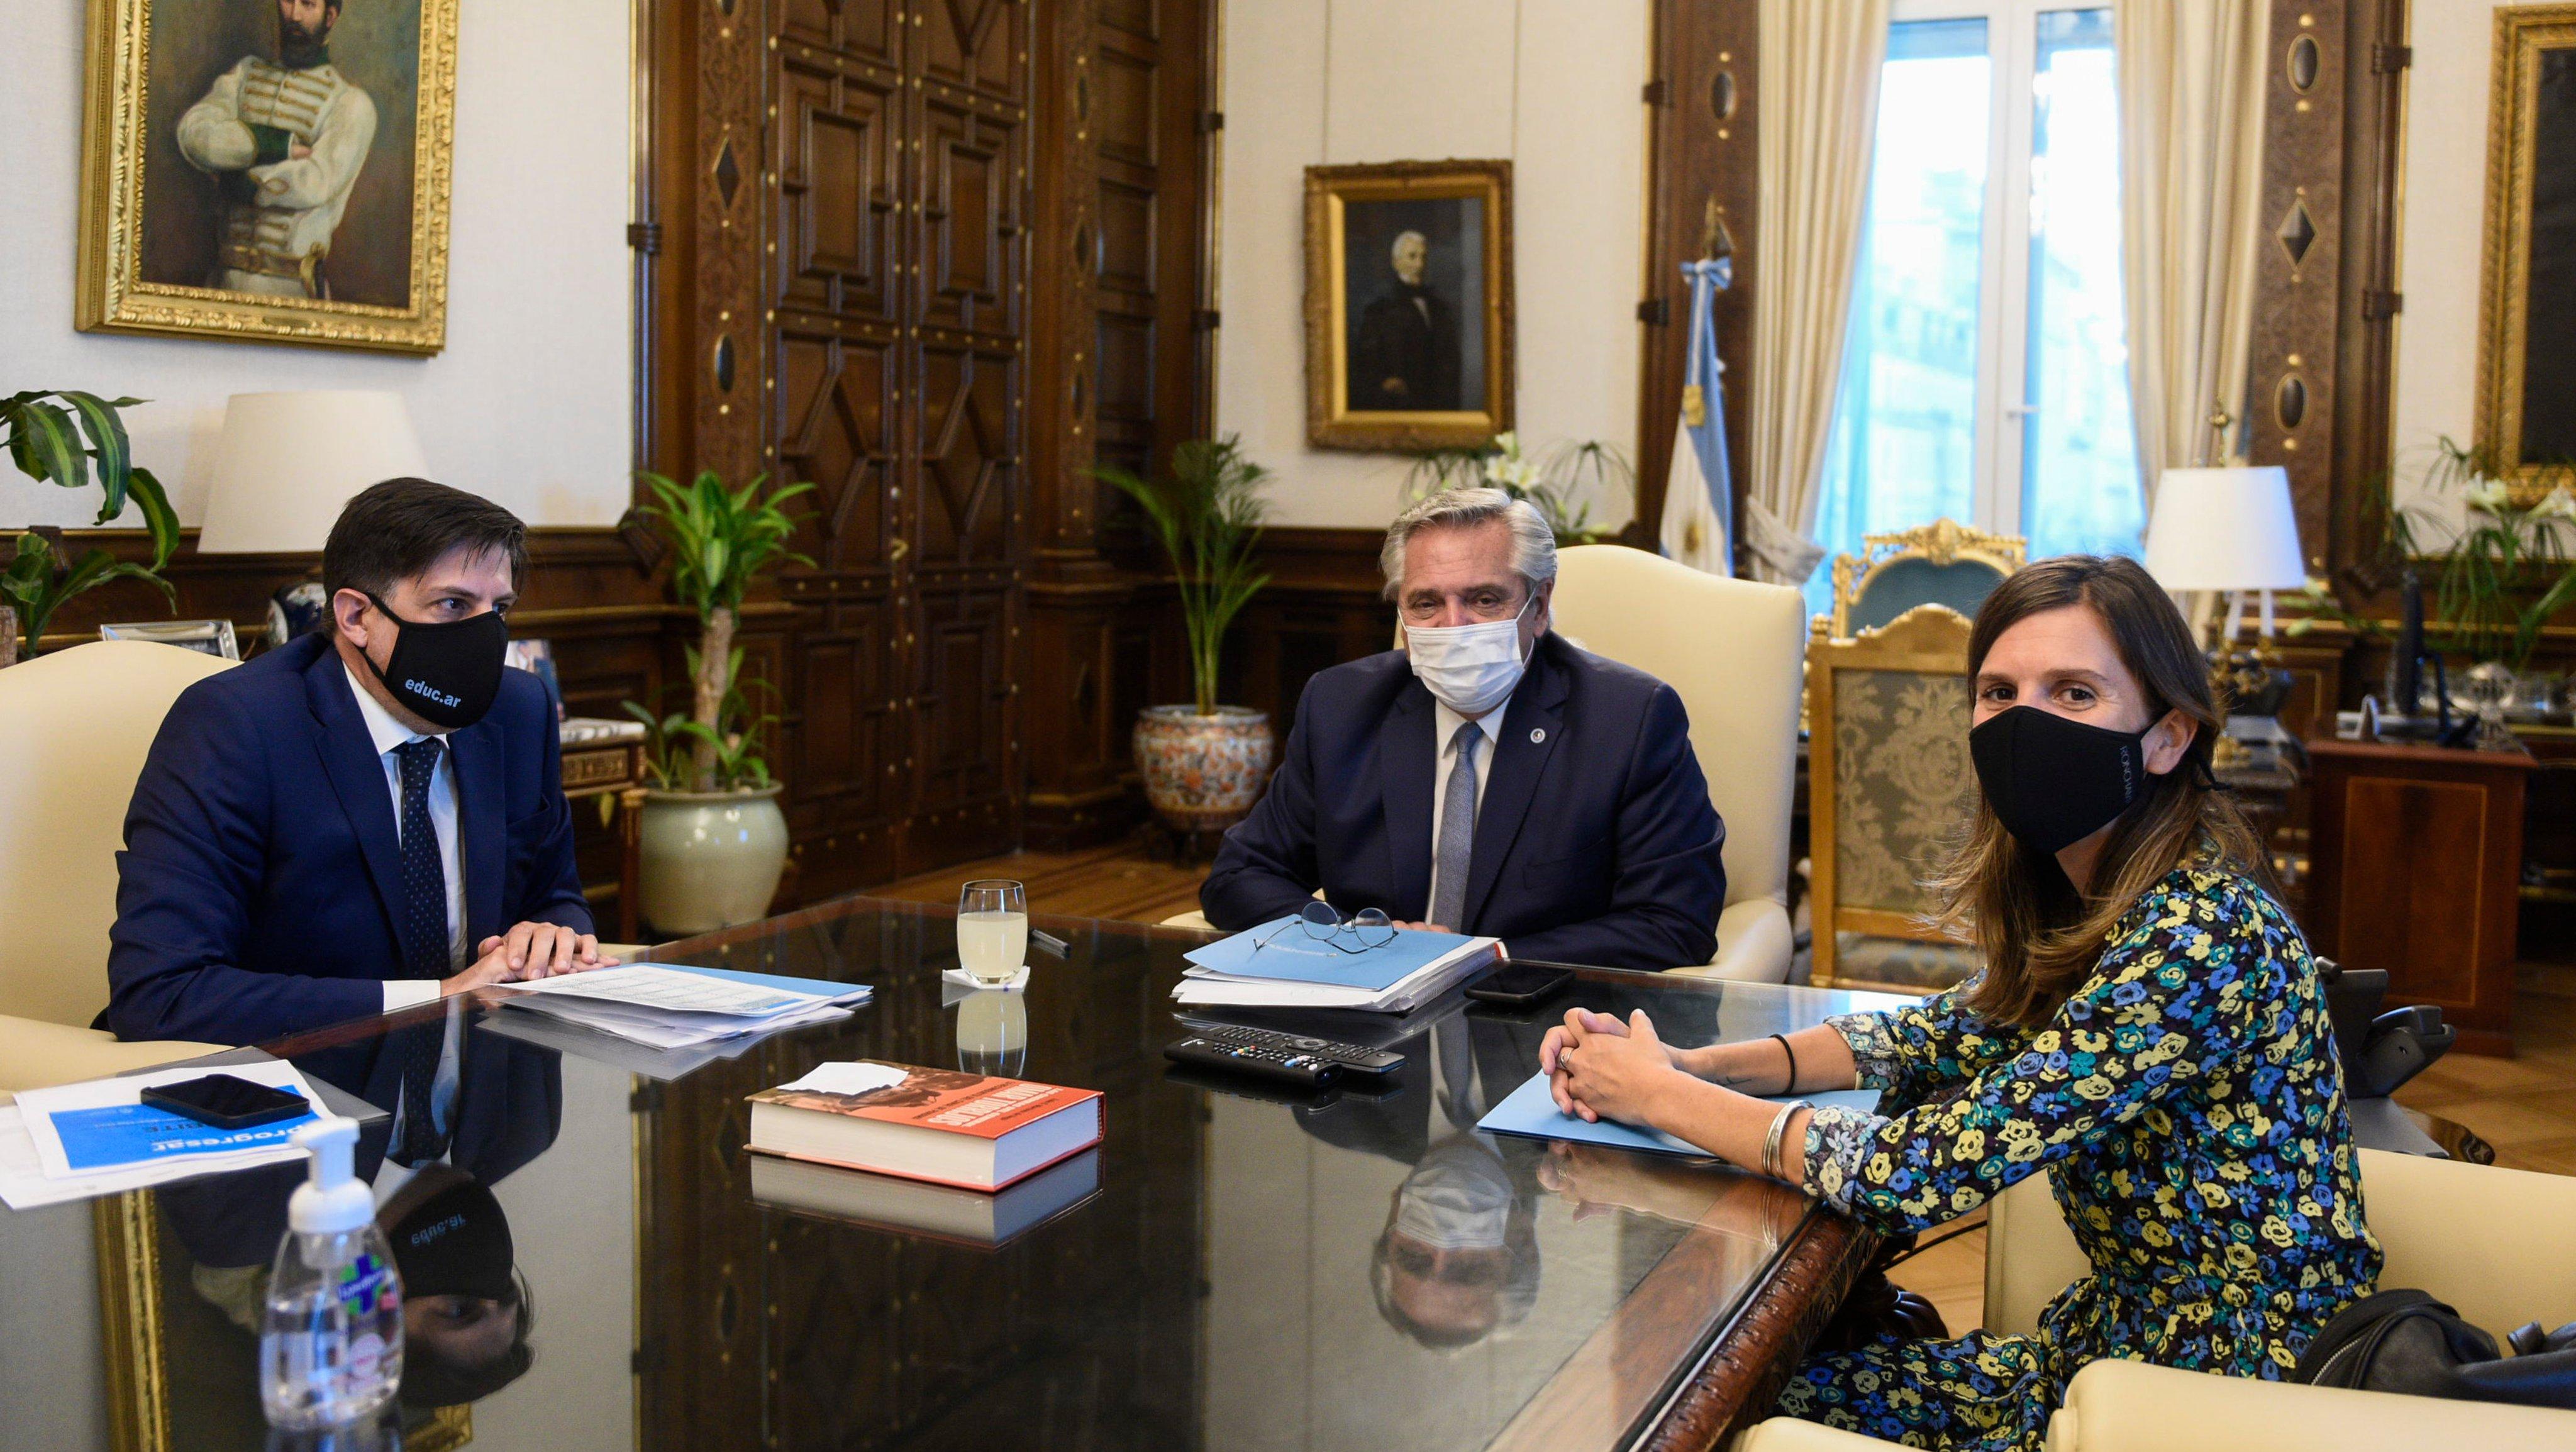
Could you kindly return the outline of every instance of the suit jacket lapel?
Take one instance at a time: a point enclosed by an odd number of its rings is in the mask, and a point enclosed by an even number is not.
[[[1410,680],[1398,695],[1380,730],[1379,755],[1383,815],[1389,856],[1393,870],[1390,915],[1400,920],[1419,920],[1427,909],[1430,877],[1432,778],[1436,765],[1432,703],[1427,689]]]
[[[385,769],[360,714],[341,659],[326,643],[317,661],[304,671],[308,700],[314,719],[313,740],[327,777],[354,830],[368,872],[397,943],[402,899],[398,829]]]
[[[448,738],[459,795],[459,856],[464,875],[468,954],[484,938],[502,932],[502,855],[506,831],[498,727],[487,721],[451,733]]]
[[[1533,653],[1530,671],[1508,704],[1477,817],[1466,902],[1466,923],[1478,921],[1500,875],[1503,864],[1527,814],[1547,762],[1561,739],[1561,710],[1569,689],[1566,675],[1556,666],[1544,635]]]

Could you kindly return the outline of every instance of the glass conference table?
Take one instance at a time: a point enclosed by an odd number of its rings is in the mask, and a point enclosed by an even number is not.
[[[867,983],[876,995],[853,1015],[694,1064],[483,1003],[427,1006],[267,1046],[352,1096],[390,1106],[408,1042],[461,1028],[452,1169],[486,1183],[506,1218],[527,1365],[471,1347],[423,1388],[459,1405],[402,1410],[400,1446],[508,1449],[1385,1449],[1707,1447],[1761,1409],[1877,1243],[1785,1186],[1716,1166],[1473,1134],[1476,1117],[1530,1074],[1545,1027],[1574,1002],[1614,1012],[1645,1006],[1678,1042],[1786,1031],[1873,996],[1597,970],[1532,1014],[1496,1013],[1453,997],[1398,1020],[1356,1014],[1314,1024],[1409,1054],[1391,1086],[1309,1096],[1178,1070],[1159,1051],[1184,1032],[1168,996],[1197,933],[1041,916],[1034,924],[1072,944],[1062,960],[1032,949],[1025,993],[966,993],[940,976],[956,963],[949,910],[858,898],[656,949],[653,959]],[[0,1217],[0,1449],[226,1452],[265,1445],[245,1287],[273,1252],[296,1169],[278,1167]],[[1003,1073],[1105,1091],[1106,1141],[1029,1201],[877,1193],[890,1183],[747,1154],[745,1095],[854,1056]],[[362,1144],[362,1173],[380,1161],[382,1119]]]

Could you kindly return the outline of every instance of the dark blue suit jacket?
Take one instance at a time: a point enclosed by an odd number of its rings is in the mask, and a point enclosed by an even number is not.
[[[125,1039],[181,1038],[243,1045],[382,1011],[382,980],[405,976],[395,924],[401,889],[395,804],[344,667],[326,635],[310,635],[189,687],[168,712],[140,776],[128,815],[109,965],[111,1001],[100,1023]],[[528,919],[594,930],[575,870],[570,807],[560,788],[559,732],[545,689],[533,674],[510,669],[486,718],[450,735],[469,946]]]
[[[1506,707],[1476,825],[1463,931],[1502,938],[1513,957],[1651,970],[1705,962],[1715,951],[1713,928],[1724,896],[1723,831],[1689,740],[1686,714],[1676,692],[1646,674],[1583,652],[1551,633],[1540,637],[1523,680]],[[1388,651],[1314,675],[1304,691],[1277,775],[1249,818],[1228,832],[1200,896],[1204,913],[1220,929],[1239,930],[1295,911],[1318,886],[1344,914],[1375,906],[1399,921],[1424,919],[1431,871],[1436,705],[1402,653]]]

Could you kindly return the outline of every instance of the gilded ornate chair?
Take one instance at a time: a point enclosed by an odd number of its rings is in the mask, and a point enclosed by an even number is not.
[[[1920,995],[1960,982],[1974,969],[1974,956],[1923,924],[1934,903],[1919,882],[1932,871],[1973,804],[1974,776],[1966,745],[1971,700],[1964,677],[1969,621],[1946,605],[1922,603],[1881,628],[1861,631],[1855,638],[1814,637],[1807,646],[1810,770],[1813,952],[1811,981],[1820,986],[1883,988]]]
[[[1997,583],[2027,563],[2027,544],[2021,537],[1989,534],[1942,517],[1923,527],[1897,533],[1864,536],[1861,555],[1838,555],[1834,562],[1834,603],[1829,634],[1846,640],[1860,631],[1884,627],[1920,604],[1940,604],[1970,619]]]

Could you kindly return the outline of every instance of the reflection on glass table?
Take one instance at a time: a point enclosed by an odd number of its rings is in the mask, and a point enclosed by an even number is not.
[[[848,1020],[791,1031],[668,1075],[574,1036],[544,1046],[494,1032],[495,1012],[455,1004],[455,1111],[429,1168],[378,1181],[391,1228],[465,1212],[480,1248],[420,1277],[461,1302],[415,1342],[456,1352],[413,1396],[405,1447],[590,1449],[1098,1447],[1625,1447],[1687,1417],[1713,1434],[1755,1387],[1711,1348],[1739,1337],[1755,1373],[1787,1353],[1790,1316],[1753,1313],[1762,1296],[1796,1307],[1871,1243],[1785,1186],[1721,1169],[1577,1157],[1472,1131],[1483,1110],[1530,1075],[1546,1023],[1566,1007],[1649,1008],[1677,1041],[1752,1037],[1813,1022],[1854,995],[1589,970],[1542,1015],[1496,1014],[1452,998],[1399,1020],[1352,1016],[1340,1036],[1378,1035],[1408,1059],[1388,1083],[1305,1097],[1174,1073],[1159,1051],[1183,1031],[1168,998],[1198,934],[1078,920],[1037,920],[1073,947],[1021,992],[954,995],[940,975],[958,962],[952,910],[852,899],[658,950],[665,960],[874,984],[876,999]],[[274,1250],[290,1169],[0,1218],[0,1366],[10,1401],[0,1449],[261,1447],[251,1343],[227,1308]],[[951,1204],[831,1175],[756,1199],[744,1096],[855,1057],[1004,1074],[1105,1091],[1105,1142],[1034,1196]],[[381,1106],[396,1102],[411,1051],[448,1033],[451,1010],[434,1005],[273,1045],[307,1071]],[[393,1126],[378,1123],[364,1153],[377,1177]]]

